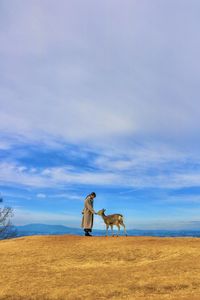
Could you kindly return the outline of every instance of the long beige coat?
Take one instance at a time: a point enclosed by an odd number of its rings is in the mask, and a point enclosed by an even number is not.
[[[83,214],[81,227],[85,229],[92,229],[93,225],[93,218],[94,218],[93,216],[95,212],[93,208],[93,200],[91,196],[90,195],[86,197],[84,205],[84,210],[83,208],[82,214]]]

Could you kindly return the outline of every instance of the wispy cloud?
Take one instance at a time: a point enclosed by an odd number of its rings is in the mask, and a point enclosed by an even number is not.
[[[104,2],[95,5],[90,3],[89,10],[80,1],[77,10],[77,5],[63,1],[56,7],[52,1],[41,3],[32,0],[28,6],[25,1],[21,1],[20,5],[16,5],[12,1],[12,9],[9,2],[4,2],[2,9],[1,28],[0,37],[1,41],[2,69],[1,103],[0,124],[2,130],[34,138],[45,135],[60,136],[67,140],[75,143],[80,141],[105,144],[109,142],[126,143],[130,138],[134,137],[138,139],[140,135],[145,138],[150,137],[176,141],[189,138],[199,133],[197,125],[200,112],[197,96],[198,92],[195,86],[198,73],[198,51],[200,44],[196,36],[199,20],[196,12],[199,5],[195,0],[189,8],[186,1],[182,1],[181,11],[177,2],[173,8],[166,2],[161,6],[154,3],[150,5],[148,1],[141,3],[135,3],[127,2],[122,13],[121,4],[111,1],[110,5]],[[163,21],[170,12],[170,24]],[[186,11],[189,20],[186,26],[185,19]],[[107,20],[103,25],[102,19]]]
[[[42,193],[38,193],[36,196],[37,196],[37,198],[45,199],[47,197],[46,194]]]
[[[134,170],[133,164],[130,164],[129,169],[122,172],[122,168],[114,168],[113,165],[118,162],[111,161],[112,163],[108,170],[103,171],[98,169],[95,169],[91,171],[76,169],[72,170],[69,168],[64,166],[60,167],[53,167],[33,169],[26,166],[14,163],[0,163],[0,179],[2,184],[24,186],[36,188],[49,188],[62,186],[66,186],[70,184],[74,185],[105,186],[136,188],[148,188],[152,187],[161,188],[181,188],[186,187],[199,186],[200,178],[200,170],[192,170],[186,173],[182,170],[177,172],[176,168],[170,171],[163,172],[159,170],[159,166],[155,165],[156,171],[153,171],[148,174],[149,169],[153,166],[146,165],[141,169]],[[44,194],[39,193],[36,197],[44,197]]]
[[[0,167],[0,179],[2,183],[7,184],[15,184],[23,186],[40,187],[55,187],[60,185],[75,184],[88,184],[93,185],[91,184],[102,185],[108,185],[116,183],[116,181],[120,179],[117,175],[110,173],[88,172],[83,172],[77,171],[76,173],[69,171],[67,167],[49,168],[41,170],[37,170],[34,174],[31,169],[28,169],[24,166],[8,163],[2,163]]]

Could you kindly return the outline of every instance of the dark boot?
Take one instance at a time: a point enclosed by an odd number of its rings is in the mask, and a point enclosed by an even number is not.
[[[88,232],[90,231],[91,233],[91,230],[89,229],[84,229],[85,233],[85,236],[93,236]]]

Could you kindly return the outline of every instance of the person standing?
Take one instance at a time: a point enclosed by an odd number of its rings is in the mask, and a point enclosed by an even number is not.
[[[94,215],[96,213],[93,208],[93,202],[96,195],[93,191],[92,193],[88,195],[85,199],[84,206],[84,210],[83,208],[82,214],[83,214],[81,227],[83,228],[85,232],[85,236],[93,236],[89,233],[92,232],[93,223]]]

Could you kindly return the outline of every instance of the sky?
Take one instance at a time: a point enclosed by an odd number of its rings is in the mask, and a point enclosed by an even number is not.
[[[96,192],[94,207],[96,211],[105,207],[107,214],[123,213],[128,229],[200,229],[200,83],[200,40],[199,36],[200,20],[199,16],[200,2],[193,0],[130,0],[123,1],[115,0],[75,0],[71,1],[57,0],[0,0],[0,191],[6,205],[13,207],[15,215],[12,222],[16,225],[34,223],[57,224],[73,227],[80,227],[82,210],[85,197],[91,192]],[[104,228],[103,220],[99,216],[95,216],[94,228]]]

